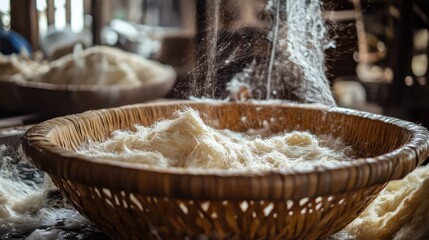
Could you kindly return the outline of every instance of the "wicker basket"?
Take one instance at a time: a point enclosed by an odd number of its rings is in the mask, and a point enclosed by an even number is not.
[[[173,87],[176,77],[175,71],[169,67],[165,67],[162,74],[158,74],[156,79],[150,79],[150,81],[139,86],[122,86],[84,85],[72,85],[37,82],[26,80],[21,77],[16,77],[0,80],[0,107],[15,112],[35,112],[42,113],[49,116],[61,116],[85,111],[93,109],[98,109],[116,107],[129,104],[139,103],[164,97]]]
[[[206,104],[187,102],[135,105],[112,109],[92,111],[81,114],[53,119],[33,127],[24,135],[23,144],[25,153],[36,166],[50,174],[55,183],[79,211],[99,226],[106,233],[114,239],[182,239],[187,237],[193,239],[203,236],[214,239],[284,239],[313,239],[326,237],[341,229],[352,220],[369,204],[389,180],[401,178],[411,171],[428,156],[429,135],[426,129],[413,123],[362,112],[338,108],[322,109],[307,105],[232,103]],[[293,130],[308,130],[316,134],[328,133],[342,138],[356,150],[355,155],[360,158],[343,167],[326,169],[320,166],[305,172],[278,170],[261,172],[195,171],[172,168],[163,170],[124,163],[86,158],[75,154],[74,149],[89,139],[101,140],[117,129],[132,129],[135,123],[147,125],[161,118],[167,118],[184,104],[190,105],[197,110],[206,113],[210,119],[218,119],[221,127],[238,131],[261,127],[263,120],[278,119],[270,126],[273,131]],[[240,119],[246,115],[248,123],[245,127]]]

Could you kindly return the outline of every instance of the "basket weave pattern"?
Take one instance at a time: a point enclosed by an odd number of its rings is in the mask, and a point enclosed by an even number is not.
[[[157,239],[157,235],[163,239],[183,239],[186,235],[195,238],[201,235],[207,236],[213,239],[232,239],[245,237],[251,239],[273,239],[277,238],[286,239],[312,239],[330,235],[341,229],[343,221],[348,224],[355,216],[343,213],[364,208],[381,188],[377,186],[348,193],[309,199],[279,201],[259,200],[238,201],[230,200],[181,200],[162,197],[147,196],[123,192],[114,192],[104,188],[95,188],[62,180],[57,178],[53,178],[56,185],[65,190],[67,196],[80,212],[84,213],[105,232],[116,239]]]
[[[345,166],[332,169],[319,167],[307,172],[276,170],[262,172],[192,171],[185,169],[162,169],[96,159],[91,159],[75,154],[73,150],[88,139],[99,140],[103,139],[116,129],[133,129],[133,125],[137,123],[148,125],[161,118],[168,118],[185,103],[137,105],[114,109],[96,111],[54,119],[41,124],[28,131],[24,138],[24,151],[36,166],[49,173],[56,184],[78,210],[94,222],[104,231],[115,239],[182,239],[186,237],[193,239],[203,236],[213,239],[267,239],[314,239],[326,237],[342,228],[351,221],[370,203],[389,180],[401,178],[411,171],[428,156],[428,132],[423,128],[412,123],[380,116],[336,108],[319,110],[315,107],[285,104],[275,105],[241,104],[208,104],[186,103],[203,113],[209,119],[218,119],[221,127],[241,131],[251,128],[261,128],[263,120],[277,119],[270,126],[273,132],[288,130],[308,130],[316,134],[329,134],[342,137],[345,142],[353,146],[355,156],[359,158]],[[246,125],[239,121],[243,115],[247,117]]]

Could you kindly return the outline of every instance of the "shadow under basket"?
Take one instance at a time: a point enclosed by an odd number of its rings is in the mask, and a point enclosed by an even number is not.
[[[55,183],[79,211],[99,226],[106,234],[115,239],[196,239],[202,237],[213,239],[315,239],[326,237],[340,230],[355,218],[373,200],[388,181],[401,178],[413,170],[428,157],[429,134],[426,129],[413,123],[377,115],[339,108],[324,108],[319,106],[291,104],[171,102],[133,105],[118,108],[94,111],[53,119],[32,127],[23,137],[23,148],[30,161],[50,175]],[[331,134],[342,139],[353,148],[357,159],[335,168],[316,167],[302,171],[296,171],[275,169],[268,171],[237,172],[222,170],[196,170],[173,168],[159,168],[86,157],[76,154],[75,149],[88,140],[103,140],[115,129],[133,129],[135,124],[148,125],[162,118],[172,118],[174,111],[189,106],[206,114],[207,118],[219,122],[220,127],[238,131],[261,128],[264,121],[271,122],[270,129],[274,132],[297,130],[309,131],[315,134]],[[247,120],[245,125],[242,121],[243,115]]]

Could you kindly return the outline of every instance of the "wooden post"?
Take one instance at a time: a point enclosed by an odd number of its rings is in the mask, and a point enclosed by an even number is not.
[[[91,0],[91,13],[93,21],[92,22],[93,44],[97,45],[101,44],[101,30],[105,24],[106,25],[110,20],[110,5],[111,1],[95,0]]]
[[[195,31],[196,22],[195,19],[196,15],[194,5],[195,7],[195,1],[199,1],[197,0],[182,0],[181,2],[180,0],[181,18],[181,25],[183,29],[188,29],[186,30],[192,29],[190,30]]]
[[[66,23],[70,25],[71,23],[71,0],[66,0]]]
[[[11,29],[17,32],[27,39],[30,43],[34,51],[39,49],[38,23],[36,3],[36,0],[14,0],[10,1],[11,9]]]
[[[217,80],[216,73],[217,75],[217,44],[218,24],[220,1],[218,0],[197,0],[196,2],[196,42],[197,52],[196,58],[198,72],[196,72],[195,85],[198,89],[202,89],[202,95],[208,97],[213,97],[214,92],[213,88]]]
[[[47,14],[48,26],[53,25],[55,21],[55,4],[54,0],[47,0]]]
[[[393,79],[389,87],[389,97],[386,103],[388,107],[394,106],[396,107],[404,102],[404,90],[406,86],[404,81],[406,76],[411,74],[411,66],[413,50],[413,40],[415,25],[413,11],[413,6],[414,0],[408,0],[406,1],[402,1],[398,8],[400,12],[400,20],[395,32],[394,42],[389,64],[393,71]]]

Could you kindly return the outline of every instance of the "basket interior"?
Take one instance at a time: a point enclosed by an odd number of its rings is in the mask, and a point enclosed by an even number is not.
[[[202,113],[203,119],[212,121],[216,119],[219,128],[224,128],[236,131],[244,131],[251,128],[255,129],[262,128],[264,120],[270,123],[270,130],[275,133],[277,132],[297,130],[310,132],[317,135],[329,134],[335,137],[341,137],[346,144],[352,146],[355,158],[368,158],[384,154],[399,148],[410,139],[412,132],[397,125],[369,118],[337,112],[328,111],[322,109],[304,108],[296,106],[239,104],[230,104],[212,105],[189,103],[190,104],[166,105],[144,105],[85,113],[76,118],[58,119],[58,124],[48,135],[50,142],[72,151],[88,140],[102,140],[110,136],[111,132],[118,129],[134,129],[134,124],[150,125],[160,119],[172,118],[177,110],[190,106]],[[242,120],[243,116],[247,117],[244,124]]]

